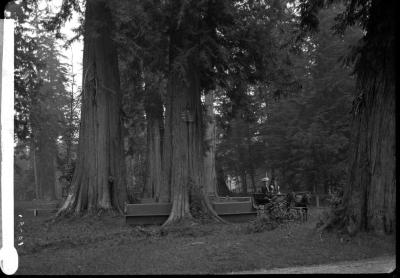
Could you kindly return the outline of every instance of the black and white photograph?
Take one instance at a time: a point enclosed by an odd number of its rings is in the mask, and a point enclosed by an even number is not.
[[[0,266],[3,273],[9,275],[245,275],[294,274],[396,274],[396,114],[395,35],[396,13],[395,0],[14,0],[4,2],[0,15],[0,193]]]

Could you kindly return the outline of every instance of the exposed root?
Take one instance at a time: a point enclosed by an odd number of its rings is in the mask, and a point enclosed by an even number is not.
[[[216,222],[219,223],[227,224],[228,222],[222,219],[217,213],[214,209],[212,205],[208,196],[200,189],[196,188],[192,188],[191,194],[190,197],[191,201],[190,205],[191,209],[191,213],[194,217],[199,219],[204,220],[208,219]]]
[[[73,195],[71,192],[67,197],[63,205],[60,207],[55,216],[55,218],[57,218],[66,214],[68,214],[69,208],[72,206],[73,202]]]
[[[117,215],[124,215],[123,211],[119,208],[113,208],[111,207],[107,208],[89,209],[83,210],[80,206],[78,207],[73,194],[69,194],[63,205],[59,209],[54,217],[49,220],[53,223],[61,219],[71,217],[83,217],[88,216],[92,217],[95,216],[100,217],[106,215],[116,216]]]
[[[206,196],[203,195],[203,204],[206,209],[208,213],[208,216],[213,220],[217,222],[217,223],[228,224],[228,222],[221,218],[214,209],[211,204],[209,200]]]
[[[166,227],[172,225],[177,225],[181,226],[189,224],[197,223],[204,220],[208,219],[218,223],[227,224],[229,223],[217,215],[217,214],[211,205],[208,200],[203,199],[199,204],[195,204],[191,203],[191,209],[192,213],[188,213],[182,216],[181,215],[177,215],[172,212],[169,217],[164,223],[161,227]]]
[[[352,236],[356,234],[358,230],[355,221],[350,217],[346,215],[347,208],[343,206],[341,206],[336,208],[332,208],[322,216],[316,226],[317,231],[321,234],[325,231],[337,231],[344,232]]]
[[[177,215],[170,214],[169,218],[163,223],[161,227],[166,227],[176,225],[181,225],[183,226],[189,224],[195,223],[195,218],[193,218],[193,216],[189,214],[184,215],[186,216],[181,217],[175,216]]]
[[[351,236],[353,236],[358,232],[359,228],[357,224],[356,217],[353,215],[344,201],[343,190],[339,190],[331,195],[330,202],[330,206],[329,210],[320,217],[319,221],[316,225],[316,228],[320,235],[322,241],[322,233],[325,231],[338,231],[342,233],[346,233]]]

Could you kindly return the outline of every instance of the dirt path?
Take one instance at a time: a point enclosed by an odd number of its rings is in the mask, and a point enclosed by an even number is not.
[[[267,270],[265,269],[250,271],[234,272],[229,274],[299,274],[322,273],[349,274],[360,273],[389,273],[393,272],[396,266],[395,257],[379,257],[371,259],[360,260],[356,261],[346,261],[333,264],[329,264],[308,266],[304,266],[285,268],[279,268]]]

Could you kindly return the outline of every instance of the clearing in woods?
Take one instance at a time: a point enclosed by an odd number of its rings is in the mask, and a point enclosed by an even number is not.
[[[227,273],[299,266],[330,264],[343,261],[368,259],[380,256],[393,256],[395,252],[395,236],[375,236],[368,234],[360,234],[355,238],[341,237],[335,234],[323,234],[321,238],[314,228],[320,210],[312,209],[310,220],[305,224],[293,224],[289,229],[281,227],[274,230],[257,233],[249,232],[249,223],[223,225],[209,224],[188,226],[163,230],[158,227],[134,228],[125,224],[123,217],[84,217],[80,219],[71,218],[51,224],[45,221],[52,215],[48,212],[39,212],[38,217],[33,217],[33,213],[27,206],[16,207],[16,214],[24,215],[23,236],[24,245],[19,248],[20,264],[17,274],[206,274]],[[21,232],[16,231],[16,236]]]

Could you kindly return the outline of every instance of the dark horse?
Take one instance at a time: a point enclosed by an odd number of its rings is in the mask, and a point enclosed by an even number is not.
[[[308,205],[310,204],[311,198],[311,194],[308,192],[292,192],[287,194],[287,207],[288,209],[292,208],[296,208],[299,209],[302,214],[303,217],[304,215],[304,220],[307,220],[308,216]]]

